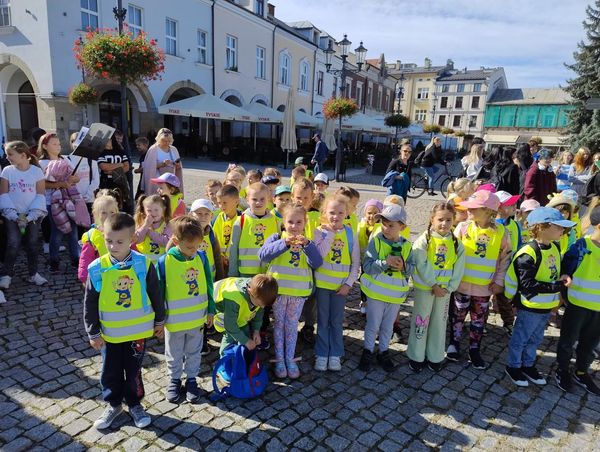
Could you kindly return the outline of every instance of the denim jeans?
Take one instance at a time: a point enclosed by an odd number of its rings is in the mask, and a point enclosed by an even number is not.
[[[323,161],[320,162],[318,161],[317,160],[314,166],[314,171],[315,175],[320,173],[321,171],[322,173],[323,167],[325,162]]]
[[[343,332],[344,310],[346,297],[337,294],[335,290],[316,288],[317,318],[317,336],[315,348],[315,354],[320,357],[341,357],[344,355]]]
[[[428,187],[430,191],[433,191],[434,187],[434,177],[438,170],[439,169],[434,166],[430,167],[423,167],[424,172],[428,175]]]
[[[29,222],[26,227],[24,236],[22,235],[17,222],[4,219],[6,239],[9,246],[6,247],[4,265],[1,275],[7,275],[11,277],[14,275],[14,265],[20,246],[23,237],[28,266],[29,276],[35,275],[38,270],[39,238],[41,219],[34,222]]]
[[[63,236],[67,238],[67,244],[72,263],[76,266],[79,260],[80,250],[78,242],[77,230],[77,226],[74,221],[71,220],[71,232],[68,234],[64,234],[59,230],[54,221],[51,211],[51,206],[47,205],[48,213],[48,217],[50,225],[49,261],[51,265],[59,263],[59,251]]]
[[[509,367],[517,368],[524,367],[532,367],[535,363],[537,350],[544,337],[544,332],[551,313],[540,313],[519,309],[517,315],[516,320],[511,337],[509,341],[508,350],[507,363]]]

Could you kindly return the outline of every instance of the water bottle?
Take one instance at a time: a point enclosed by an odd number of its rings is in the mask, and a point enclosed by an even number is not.
[[[397,243],[393,243],[391,246],[392,249],[390,254],[391,256],[395,256],[402,257],[402,246],[400,243],[396,242]],[[398,270],[394,268],[390,268],[391,271],[398,271]]]

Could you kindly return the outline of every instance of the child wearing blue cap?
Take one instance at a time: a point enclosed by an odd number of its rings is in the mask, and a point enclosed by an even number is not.
[[[561,274],[561,254],[556,242],[561,238],[564,228],[573,227],[575,223],[565,219],[557,209],[546,207],[540,207],[529,213],[528,222],[533,240],[521,247],[515,254],[505,277],[505,297],[518,307],[516,322],[509,342],[506,373],[516,386],[525,387],[531,382],[538,385],[546,385],[546,380],[535,367],[536,351],[544,336],[545,329],[553,309],[560,305],[560,292],[563,287],[569,287],[572,282],[569,276]]]

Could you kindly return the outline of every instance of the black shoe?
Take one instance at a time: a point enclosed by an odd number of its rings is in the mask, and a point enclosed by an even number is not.
[[[52,274],[56,274],[60,273],[60,266],[58,262],[53,262],[49,264],[49,272]]]
[[[560,369],[560,368],[556,370],[555,377],[556,382],[559,388],[565,392],[571,392],[573,388],[573,383],[571,375],[569,369]]]
[[[315,343],[314,327],[310,326],[304,326],[301,330],[300,335],[303,341],[310,345],[314,345]]]
[[[469,352],[469,360],[471,364],[475,369],[482,370],[486,369],[487,366],[485,362],[481,357],[479,349],[470,349]]]
[[[194,403],[199,399],[200,395],[200,390],[197,385],[196,379],[195,378],[193,379],[187,379],[186,382],[185,386],[186,396],[186,400],[191,403]]]
[[[596,395],[600,395],[600,389],[595,383],[592,377],[588,373],[580,374],[576,372],[573,374],[573,378],[576,383],[581,386],[588,392]]]
[[[261,342],[257,347],[258,350],[267,350],[269,349],[271,345],[266,332],[260,332]]]
[[[528,387],[529,384],[521,368],[518,368],[506,366],[505,368],[505,372],[515,385],[522,387]]]
[[[446,358],[450,361],[454,362],[458,362],[460,358],[459,347],[460,346],[456,343],[450,343],[446,353]]]
[[[379,364],[383,369],[384,371],[388,372],[392,372],[395,368],[395,366],[392,361],[388,350],[385,351],[377,354],[377,360]]]
[[[425,364],[424,362],[420,362],[412,360],[409,360],[409,367],[413,372],[418,373],[422,371]]]
[[[177,403],[181,396],[182,388],[181,384],[181,380],[177,379],[172,379],[168,385],[166,391],[166,399],[171,403]]]
[[[431,196],[437,196],[437,192],[436,194],[434,191],[430,191],[427,193]]]
[[[394,343],[401,343],[402,341],[402,331],[400,326],[399,323],[394,323],[393,330],[393,336],[391,341]]]
[[[429,369],[436,373],[442,370],[444,362],[433,363],[428,361],[427,365]]]
[[[208,342],[205,337],[204,339],[201,352],[201,356],[205,356],[209,354],[210,352],[210,348],[208,344]]]
[[[523,374],[528,380],[537,385],[546,385],[547,382],[543,375],[533,366],[529,367],[522,367],[521,370]]]
[[[362,353],[360,361],[358,366],[359,370],[366,372],[370,370],[372,362],[373,362],[373,353],[366,349],[364,349]]]

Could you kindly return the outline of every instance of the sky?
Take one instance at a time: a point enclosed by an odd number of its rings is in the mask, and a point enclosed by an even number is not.
[[[572,63],[577,43],[586,36],[581,23],[586,17],[585,10],[590,0],[328,0],[270,0],[276,7],[275,16],[286,22],[307,20],[339,41],[347,33],[353,49],[362,41],[368,50],[366,58],[378,58],[383,52],[387,62],[417,63],[422,66],[426,57],[431,59],[433,65],[444,65],[449,58],[453,60],[455,69],[504,66],[509,88],[556,87],[565,83],[574,74],[562,63]]]

